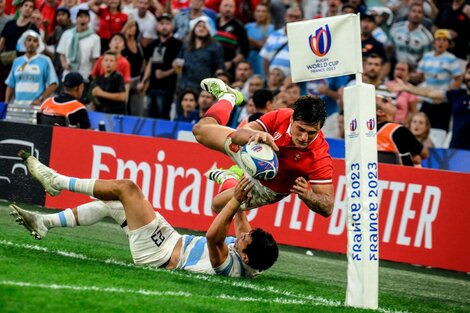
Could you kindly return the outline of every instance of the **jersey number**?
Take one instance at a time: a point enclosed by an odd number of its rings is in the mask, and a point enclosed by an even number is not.
[[[165,238],[162,233],[160,229],[158,227],[152,235],[151,238],[153,242],[158,246],[156,247],[160,247],[163,242],[165,239]]]

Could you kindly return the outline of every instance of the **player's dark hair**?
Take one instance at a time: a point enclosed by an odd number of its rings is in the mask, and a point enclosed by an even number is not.
[[[257,228],[250,231],[252,242],[245,248],[243,252],[247,254],[249,260],[248,264],[251,268],[259,270],[265,270],[269,268],[274,264],[277,259],[279,254],[279,250],[277,244],[272,235],[259,228]]]
[[[294,111],[292,116],[294,121],[300,121],[310,125],[315,125],[320,123],[320,127],[323,127],[326,117],[326,110],[325,105],[322,99],[316,96],[306,95],[308,96],[302,96],[295,102],[293,107]]]
[[[272,91],[268,89],[259,89],[254,92],[253,97],[253,102],[256,108],[259,109],[265,109],[267,104],[267,102],[272,101],[274,97]]]

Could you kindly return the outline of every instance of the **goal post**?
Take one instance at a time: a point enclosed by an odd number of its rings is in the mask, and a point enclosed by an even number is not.
[[[346,158],[347,224],[347,233],[348,237],[347,254],[348,262],[346,299],[345,304],[349,306],[374,309],[378,308],[378,269],[379,251],[378,228],[378,172],[376,134],[375,89],[373,85],[363,84],[361,79],[362,67],[362,58],[359,15],[349,14],[331,17],[286,24],[291,66],[292,81],[300,82],[351,74],[356,74],[356,84],[345,88],[343,96],[346,151]]]

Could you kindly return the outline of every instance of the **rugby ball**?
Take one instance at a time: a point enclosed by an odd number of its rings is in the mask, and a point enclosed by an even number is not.
[[[246,173],[252,177],[261,180],[268,180],[273,179],[276,175],[278,171],[278,160],[277,156],[274,151],[271,147],[265,144],[252,142],[243,146],[240,154],[241,158],[242,167],[245,173]]]

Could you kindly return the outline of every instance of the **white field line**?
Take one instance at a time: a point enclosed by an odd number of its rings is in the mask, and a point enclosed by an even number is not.
[[[314,296],[296,293],[290,291],[277,289],[273,287],[263,287],[255,285],[245,281],[233,280],[222,280],[210,275],[206,275],[188,272],[176,271],[171,271],[148,266],[147,267],[137,266],[132,263],[111,259],[106,260],[93,258],[82,254],[60,250],[54,250],[36,245],[14,243],[6,240],[0,240],[0,245],[39,251],[62,256],[101,263],[121,266],[166,273],[172,275],[206,281],[213,283],[223,284],[235,287],[243,288],[261,292],[265,292],[281,296],[290,297],[296,299],[289,299],[277,298],[268,300],[260,298],[252,298],[248,297],[240,298],[222,294],[216,297],[223,299],[232,299],[238,301],[265,302],[276,302],[282,304],[300,304],[321,305],[335,307],[340,307],[344,305],[342,302]],[[99,291],[112,292],[128,292],[126,291],[119,291],[125,289],[113,288],[101,288],[93,286],[78,286],[56,285],[35,284],[23,282],[0,281],[0,285],[12,285],[17,284],[26,287],[38,287],[54,289],[64,289],[83,288],[80,290],[95,290],[92,288],[99,288]],[[386,313],[410,313],[407,311],[400,311],[384,308],[380,308],[376,311]],[[155,291],[144,291],[158,295],[164,295],[165,292]],[[172,294],[165,295],[185,296],[183,292],[172,292]],[[129,290],[129,293],[142,293],[139,291],[133,290]]]
[[[159,291],[140,289],[138,290],[121,288],[90,286],[67,285],[51,284],[45,284],[22,282],[4,280],[0,281],[0,285],[22,287],[59,290],[68,290],[88,292],[122,293],[127,294],[135,294],[149,296],[158,296],[181,297],[186,298],[193,297],[217,299],[240,302],[256,302],[284,304],[317,305],[322,305],[319,303],[312,303],[308,301],[277,298],[271,299],[248,297],[236,297],[224,294],[207,296],[186,292],[164,291]]]

